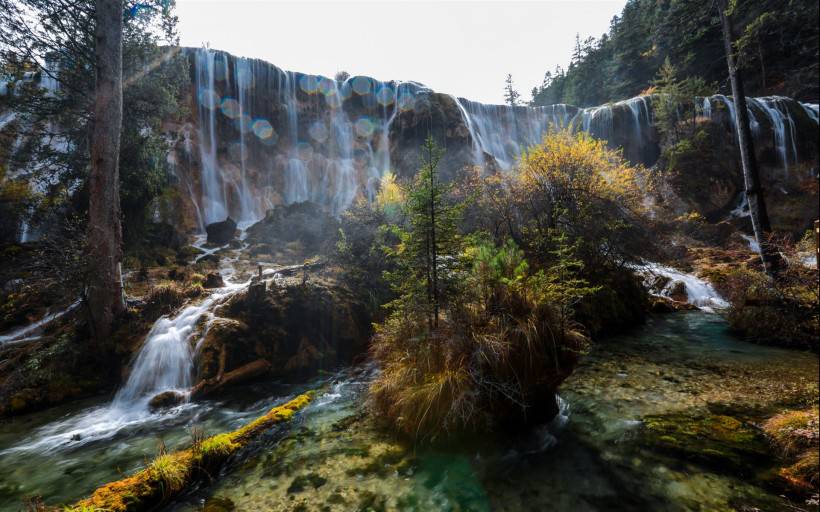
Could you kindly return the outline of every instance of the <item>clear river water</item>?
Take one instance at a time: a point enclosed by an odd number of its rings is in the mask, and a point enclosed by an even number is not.
[[[172,511],[379,510],[555,510],[559,511],[650,510],[792,510],[788,501],[760,480],[734,471],[700,464],[646,442],[645,418],[655,415],[731,415],[752,423],[817,391],[818,355],[751,344],[732,338],[721,315],[692,311],[654,317],[632,332],[598,342],[561,389],[561,414],[552,422],[515,437],[482,437],[425,448],[414,448],[382,431],[364,412],[364,392],[372,369],[345,369],[305,385],[259,384],[218,400],[188,405],[95,433],[92,420],[108,410],[110,400],[81,401],[0,423],[0,510],[22,510],[25,496],[41,495],[47,503],[64,503],[85,496],[98,485],[139,469],[156,454],[160,442],[170,449],[190,443],[192,426],[211,434],[236,428],[300,391],[321,386],[323,392],[293,423],[279,428],[235,457],[213,484],[194,490],[165,508]]]

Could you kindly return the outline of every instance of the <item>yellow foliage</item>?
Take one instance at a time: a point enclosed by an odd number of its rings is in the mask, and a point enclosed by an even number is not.
[[[402,188],[397,182],[395,176],[392,172],[389,171],[381,178],[379,191],[377,192],[376,199],[376,204],[382,209],[399,205],[404,202],[404,194]]]
[[[521,163],[521,181],[526,192],[542,197],[555,197],[559,195],[562,201],[571,201],[581,210],[590,200],[601,199],[619,202],[622,206],[636,210],[641,208],[644,182],[642,168],[630,166],[623,158],[620,152],[607,148],[606,143],[583,132],[574,134],[566,130],[547,134],[540,145],[532,147],[523,155]]]

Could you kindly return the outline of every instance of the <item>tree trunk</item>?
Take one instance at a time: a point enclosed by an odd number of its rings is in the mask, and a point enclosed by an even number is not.
[[[732,23],[726,11],[728,7],[726,0],[717,0],[718,8],[721,21],[726,56],[733,97],[735,102],[735,122],[745,186],[745,191],[749,207],[754,234],[760,248],[760,257],[766,272],[770,274],[777,271],[780,265],[780,254],[769,244],[769,236],[771,229],[760,180],[750,129],[746,99],[741,76],[736,64],[733,46],[734,37]]]
[[[433,151],[431,146],[429,158],[430,158],[430,191],[431,195],[430,200],[431,253],[432,263],[433,318],[433,326],[437,329],[439,314],[439,296],[437,268],[437,247],[435,210],[436,212],[436,198],[435,167],[433,163]]]
[[[89,181],[89,205],[87,233],[89,272],[88,301],[94,338],[99,343],[105,342],[110,335],[115,318],[124,310],[124,304],[121,277],[122,241],[120,213],[118,161],[122,120],[122,47],[123,5],[122,0],[96,0],[95,55],[95,87],[93,123],[91,138],[91,167]]]

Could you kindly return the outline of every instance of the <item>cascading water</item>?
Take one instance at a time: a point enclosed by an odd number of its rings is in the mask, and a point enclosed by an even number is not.
[[[205,224],[218,221],[231,214],[241,222],[257,220],[269,208],[278,202],[288,204],[310,200],[320,203],[336,214],[349,207],[359,195],[373,199],[381,178],[390,168],[390,130],[393,120],[412,94],[403,83],[384,83],[365,77],[353,77],[341,83],[328,78],[285,71],[251,59],[233,57],[204,48],[196,50],[194,60],[197,76],[199,137],[201,168],[201,198],[192,197],[203,205]],[[257,97],[273,92],[274,102]]]
[[[471,137],[473,148],[473,165],[484,165],[484,154],[492,156],[499,167],[505,170],[511,169],[522,152],[531,146],[538,144],[549,131],[562,129],[568,126],[572,118],[566,105],[560,104],[543,107],[511,107],[503,105],[487,105],[460,98],[453,97],[461,113],[462,119]]]
[[[202,201],[204,212],[203,218],[206,224],[222,221],[227,217],[226,197],[217,158],[216,112],[220,105],[220,99],[215,90],[215,65],[216,53],[204,49],[196,53],[196,86],[198,105],[198,112],[199,144],[201,168]]]
[[[724,309],[729,307],[729,303],[721,297],[711,284],[693,275],[682,272],[674,268],[655,263],[647,263],[643,265],[634,267],[637,273],[643,276],[647,280],[658,275],[668,279],[668,283],[659,290],[653,292],[660,296],[669,297],[675,283],[683,283],[687,297],[687,302],[700,308],[709,311],[716,309]]]
[[[230,215],[239,220],[256,220],[271,206],[313,200],[337,216],[358,198],[374,199],[381,178],[389,169],[403,175],[414,170],[405,167],[416,160],[390,151],[406,151],[400,136],[423,137],[436,116],[445,124],[442,143],[454,160],[447,165],[493,165],[503,170],[511,169],[525,149],[540,142],[550,130],[568,128],[574,131],[584,131],[620,150],[630,162],[652,166],[660,153],[650,96],[641,96],[606,105],[582,108],[559,104],[541,107],[488,105],[450,96],[457,109],[453,109],[426,87],[410,82],[382,82],[358,75],[341,82],[324,77],[285,71],[261,61],[235,57],[206,49],[195,50],[201,170],[198,181],[202,190],[193,190],[206,224]],[[753,135],[762,151],[774,145],[779,163],[786,171],[799,160],[797,135],[818,118],[816,105],[799,104],[784,97],[749,98],[748,109]],[[723,95],[695,99],[698,114],[735,132],[734,101]],[[463,137],[459,123],[470,137]],[[392,130],[397,118],[399,129]]]
[[[785,103],[786,98],[778,97],[764,97],[762,98],[749,98],[749,103],[754,105],[761,109],[767,116],[771,124],[776,148],[785,172],[789,172],[789,161],[797,161],[797,153],[795,127],[794,121]],[[788,124],[788,131],[785,129]],[[791,154],[788,153],[791,148]]]

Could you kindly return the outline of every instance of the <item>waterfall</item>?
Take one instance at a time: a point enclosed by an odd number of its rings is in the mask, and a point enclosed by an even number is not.
[[[473,165],[484,165],[484,154],[491,155],[502,170],[510,170],[525,149],[539,143],[550,129],[560,129],[569,125],[570,117],[566,105],[561,104],[544,107],[512,107],[504,105],[488,105],[452,96],[461,114],[462,119],[470,135],[473,149]]]
[[[186,392],[192,385],[193,361],[192,337],[195,335],[197,322],[213,305],[217,300],[223,298],[225,294],[215,293],[200,304],[188,306],[173,318],[161,317],[151,329],[131,368],[131,372],[126,383],[116,394],[112,406],[121,409],[134,407],[147,410],[147,401],[160,392],[171,390]]]
[[[80,305],[81,301],[77,300],[66,308],[53,312],[47,313],[39,320],[4,334],[0,335],[0,346],[7,343],[17,343],[34,339],[32,335],[53,321],[60,318],[69,312],[74,310]]]
[[[415,159],[391,154],[391,145],[405,151],[404,146],[391,138],[398,134],[393,127],[398,118],[401,130],[424,130],[422,118],[429,119],[431,106],[444,123],[445,145],[450,143],[448,165],[486,165],[488,161],[501,170],[513,169],[523,152],[540,142],[551,129],[583,131],[617,149],[631,162],[652,166],[661,151],[653,127],[652,97],[640,96],[605,105],[582,108],[561,104],[537,107],[484,104],[452,96],[453,108],[424,86],[411,82],[383,82],[364,76],[353,76],[341,82],[322,76],[286,71],[261,61],[236,57],[206,49],[194,50],[201,176],[185,181],[194,184],[192,199],[202,210],[203,224],[223,220],[229,214],[240,221],[253,222],[270,206],[311,200],[338,216],[358,198],[374,199],[382,177],[396,163],[400,174],[413,171],[402,167]],[[748,98],[748,112],[754,139],[760,142],[772,136],[779,165],[787,170],[799,160],[797,134],[807,120],[817,124],[817,105],[802,104],[800,110],[784,97]],[[724,94],[694,99],[697,114],[735,132],[735,102]]]
[[[788,172],[790,160],[794,162],[798,160],[796,141],[795,126],[794,121],[785,103],[786,98],[774,97],[749,98],[749,103],[758,106],[767,116],[771,124],[774,137],[775,147],[785,171]],[[788,131],[785,129],[788,125]]]
[[[199,139],[199,147],[201,167],[202,201],[204,209],[204,222],[208,224],[224,220],[228,216],[225,191],[223,189],[221,171],[218,164],[217,155],[216,113],[220,106],[220,98],[215,89],[215,53],[206,49],[201,49],[196,55],[196,81]]]
[[[253,124],[248,94],[253,80],[252,68],[248,59],[238,58],[234,61],[235,67],[236,86],[238,93],[238,115],[236,119],[240,133],[239,143],[240,151],[240,172],[238,190],[240,202],[240,210],[239,221],[250,222],[257,220],[260,216],[256,211],[254,200],[247,181],[247,172],[246,168],[247,158],[246,134]]]

